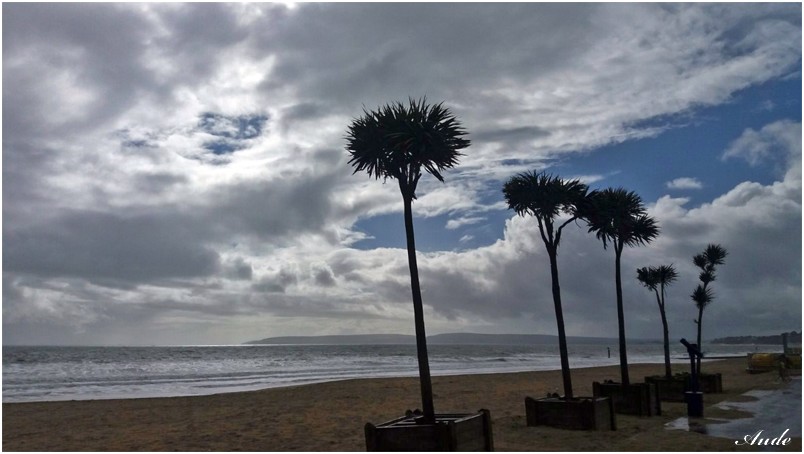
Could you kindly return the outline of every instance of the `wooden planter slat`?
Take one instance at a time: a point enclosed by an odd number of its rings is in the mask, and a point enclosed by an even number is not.
[[[685,401],[684,393],[692,390],[690,379],[690,375],[688,374],[677,374],[669,379],[663,376],[659,376],[645,377],[645,383],[653,383],[657,386],[659,398],[664,401],[681,402]],[[722,376],[720,373],[712,374],[702,373],[699,377],[699,390],[706,394],[723,393]]]
[[[700,391],[707,394],[723,393],[722,374],[720,373],[711,374],[707,373],[701,373],[699,376],[699,381]]]
[[[583,397],[567,400],[560,398],[552,398],[534,399],[526,396],[525,401],[527,426],[546,426],[574,430],[616,430],[616,424],[613,405],[611,399],[607,397]]]
[[[420,424],[421,416],[415,415],[398,418],[375,426],[369,422],[365,426],[366,445],[368,451],[493,451],[493,444],[490,411],[483,409],[477,413],[471,414],[436,414],[436,424]]]
[[[672,376],[668,378],[664,376],[650,376],[645,378],[644,382],[654,384],[657,388],[658,397],[661,401],[678,402],[685,402],[684,392],[689,390],[688,379],[678,376]]]
[[[659,398],[656,385],[647,383],[632,383],[625,387],[620,383],[605,383],[593,382],[593,396],[603,396],[612,398],[615,413],[643,416],[654,416],[661,415],[661,402]]]

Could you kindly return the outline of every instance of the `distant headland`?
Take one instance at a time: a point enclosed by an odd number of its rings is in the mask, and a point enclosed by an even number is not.
[[[757,344],[778,345],[782,345],[782,334],[777,335],[763,336],[736,336],[720,338],[712,340],[711,343],[726,344]],[[802,341],[802,333],[800,332],[792,331],[788,333],[788,342],[792,344],[800,344]]]

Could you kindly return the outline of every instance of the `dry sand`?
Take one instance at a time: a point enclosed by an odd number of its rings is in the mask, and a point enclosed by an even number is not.
[[[380,423],[402,415],[405,410],[420,407],[417,378],[350,380],[285,388],[197,397],[3,404],[2,446],[5,451],[169,451],[361,451],[365,450],[363,427],[366,422]],[[617,416],[618,430],[613,432],[584,432],[525,426],[524,396],[540,397],[561,387],[560,371],[539,372],[433,377],[436,412],[471,412],[487,407],[492,414],[495,449],[499,451],[681,451],[760,450],[752,447],[735,446],[734,439],[719,438],[692,432],[665,429],[664,424],[687,414],[684,403],[662,403],[662,417]],[[706,417],[733,418],[747,415],[708,407],[723,400],[739,400],[742,393],[752,389],[772,389],[780,387],[775,373],[751,375],[745,372],[746,361],[742,358],[705,363],[704,372],[722,372],[725,394],[705,395]],[[573,370],[572,377],[576,396],[590,395],[592,382],[618,378],[618,366]],[[645,375],[661,374],[663,365],[630,365],[631,381],[641,381]],[[784,450],[801,451],[801,438],[796,438]],[[773,433],[778,428],[763,428]]]

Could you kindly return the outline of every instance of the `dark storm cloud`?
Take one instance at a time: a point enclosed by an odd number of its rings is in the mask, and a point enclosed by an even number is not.
[[[542,128],[535,126],[526,126],[524,127],[498,129],[481,131],[471,134],[471,138],[474,143],[483,142],[516,142],[532,140],[548,136],[550,133]]]
[[[145,193],[158,194],[166,192],[178,185],[183,185],[189,182],[187,176],[168,172],[153,172],[151,173],[141,173],[135,177],[134,185],[137,191]]]
[[[159,13],[159,18],[169,33],[156,39],[157,45],[168,58],[170,63],[181,70],[179,76],[183,83],[193,83],[207,78],[222,65],[226,64],[223,54],[226,49],[248,38],[249,31],[238,23],[237,10],[236,5],[220,3],[187,3],[183,4],[158,5],[156,9]]]
[[[3,38],[4,62],[25,62],[27,66],[11,64],[13,68],[7,72],[4,64],[3,106],[14,106],[12,115],[4,116],[4,130],[15,136],[26,136],[49,131],[41,129],[41,119],[50,116],[55,106],[65,105],[69,100],[51,98],[28,81],[46,78],[56,79],[61,74],[70,73],[75,87],[98,93],[92,100],[92,107],[68,118],[60,118],[58,132],[69,133],[73,130],[93,126],[113,119],[138,99],[143,92],[166,94],[164,87],[143,64],[150,27],[143,16],[132,14],[128,6],[116,4],[99,4],[89,8],[63,3],[47,4],[8,4],[3,10]]]
[[[218,188],[207,201],[211,208],[211,216],[219,218],[216,222],[233,232],[265,238],[275,238],[303,232],[318,231],[324,226],[332,213],[333,207],[328,196],[333,186],[340,178],[338,174],[331,172],[321,175],[316,175],[311,172],[303,172],[295,178],[262,182],[241,182]]]
[[[553,71],[568,63],[567,56],[585,49],[593,36],[577,33],[575,26],[589,27],[597,6],[508,4],[504,5],[464,5],[460,9],[444,4],[355,4],[345,5],[323,4],[303,4],[281,21],[260,31],[257,47],[277,52],[278,60],[274,75],[264,86],[271,89],[293,81],[307,99],[341,100],[350,104],[406,97],[412,93],[423,94],[433,97],[446,97],[455,90],[479,80],[493,81],[501,74],[514,79],[535,77],[535,72]],[[531,35],[536,28],[548,38],[523,45],[523,37]],[[499,42],[515,43],[505,53],[496,48]],[[376,36],[388,37],[378,43]],[[427,68],[427,71],[417,71],[410,68]]]
[[[251,264],[245,261],[242,257],[239,257],[226,265],[226,270],[225,275],[231,279],[238,280],[251,280],[253,275],[253,269]]]
[[[219,270],[220,262],[218,254],[203,244],[194,244],[188,240],[188,233],[193,231],[193,220],[174,215],[155,216],[151,215],[127,217],[105,213],[86,211],[67,213],[49,223],[31,228],[3,232],[7,241],[3,253],[4,271],[54,277],[80,277],[97,282],[141,283],[174,278],[204,277],[214,274]]]

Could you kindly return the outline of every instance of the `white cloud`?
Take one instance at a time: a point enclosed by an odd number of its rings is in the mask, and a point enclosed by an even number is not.
[[[665,186],[669,189],[699,189],[703,188],[703,184],[695,178],[685,177],[680,177],[666,183]]]
[[[454,230],[466,225],[470,225],[475,224],[482,221],[487,218],[481,217],[460,217],[462,218],[448,220],[445,227],[450,230]]]
[[[782,160],[785,164],[797,147],[800,152],[802,138],[801,133],[801,124],[788,120],[783,120],[766,125],[758,131],[750,128],[744,131],[740,137],[731,144],[722,155],[722,159],[738,158],[743,159],[753,167],[769,160]]]

